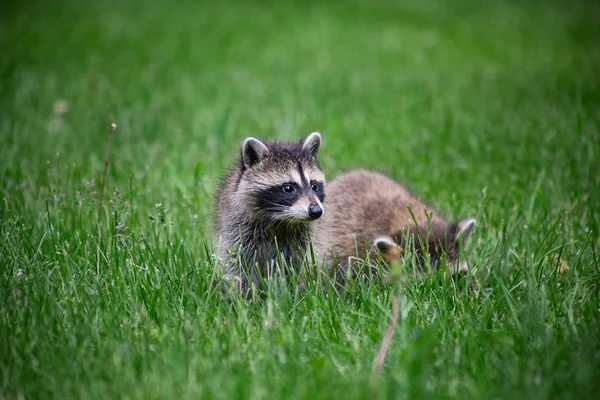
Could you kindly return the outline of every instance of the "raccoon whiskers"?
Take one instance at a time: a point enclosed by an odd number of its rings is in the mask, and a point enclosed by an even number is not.
[[[291,209],[285,211],[287,212],[283,213],[282,212],[282,217],[290,220],[290,223],[296,223],[301,224],[305,223],[309,221],[308,214],[307,210],[298,210]]]
[[[267,219],[280,219],[276,217],[278,213],[282,213],[286,211],[286,206],[266,200],[263,200],[263,205],[267,205],[270,207],[264,207],[260,208],[255,206],[253,209],[256,215],[263,215]]]

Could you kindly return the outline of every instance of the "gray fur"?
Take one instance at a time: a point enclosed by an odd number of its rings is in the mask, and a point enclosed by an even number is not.
[[[341,175],[328,184],[327,214],[314,224],[313,244],[315,252],[331,271],[341,280],[356,274],[357,262],[368,257],[373,261],[381,259],[386,262],[398,259],[409,247],[417,256],[419,265],[423,266],[427,252],[434,268],[442,256],[447,255],[451,270],[465,270],[467,264],[458,259],[460,243],[465,244],[476,223],[474,219],[467,219],[450,224],[429,206],[418,199],[408,190],[398,183],[382,174],[364,170],[356,170]],[[364,271],[369,275],[375,271]]]
[[[225,177],[218,192],[215,217],[217,254],[225,264],[225,277],[248,294],[252,286],[258,285],[261,279],[269,279],[275,271],[276,260],[282,259],[291,268],[300,268],[311,238],[311,221],[318,217],[310,216],[309,209],[313,207],[322,208],[325,186],[325,178],[316,158],[321,146],[321,135],[314,132],[297,143],[267,142],[248,137],[243,143],[238,161]],[[289,183],[295,185],[294,194],[286,196],[283,190],[279,194],[278,189]],[[319,182],[319,191],[315,192],[310,184]],[[289,196],[296,196],[290,204]]]

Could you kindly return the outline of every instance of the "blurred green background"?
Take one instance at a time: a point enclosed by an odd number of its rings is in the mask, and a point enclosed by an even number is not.
[[[126,186],[130,175],[135,176],[142,201],[170,203],[172,209],[189,206],[181,215],[186,216],[194,208],[205,215],[206,203],[187,204],[203,183],[212,193],[218,176],[237,154],[239,142],[248,135],[294,140],[316,129],[324,135],[322,163],[330,177],[345,169],[360,167],[378,168],[403,179],[452,214],[471,212],[481,198],[481,190],[487,186],[489,195],[502,196],[514,190],[528,196],[541,174],[549,210],[570,205],[576,198],[581,202],[597,183],[598,135],[598,7],[591,2],[395,2],[391,1],[273,2],[152,2],[130,1],[74,2],[6,4],[2,17],[2,173],[5,191],[16,197],[16,186],[27,182],[34,191],[46,187],[52,173],[72,176],[75,187],[84,179],[98,178],[104,161],[105,125],[114,121],[118,126],[109,173],[109,186]],[[69,111],[57,120],[52,106],[60,100],[68,101]]]

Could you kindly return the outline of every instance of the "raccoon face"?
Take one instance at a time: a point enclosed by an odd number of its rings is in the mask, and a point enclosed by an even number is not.
[[[446,229],[432,228],[429,233],[415,229],[411,229],[411,245],[417,255],[419,264],[424,264],[423,252],[429,253],[432,266],[436,267],[441,258],[446,254],[449,267],[451,273],[468,273],[468,266],[466,260],[460,258],[461,249],[466,246],[469,235],[471,234],[476,224],[476,219],[467,219],[450,224]],[[389,262],[396,261],[401,257],[404,251],[403,247],[399,244],[405,243],[405,232],[401,230],[390,236],[381,236],[375,239],[374,245],[384,260]]]
[[[315,132],[303,139],[298,143],[284,143],[278,142],[266,143],[254,138],[248,138],[243,142],[242,153],[243,173],[238,186],[238,191],[243,200],[240,204],[245,204],[253,217],[274,221],[301,222],[308,222],[318,219],[324,212],[322,203],[325,196],[325,177],[317,161],[317,156],[321,146],[321,135]]]

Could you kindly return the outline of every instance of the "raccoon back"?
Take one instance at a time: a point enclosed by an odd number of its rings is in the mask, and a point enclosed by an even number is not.
[[[380,173],[364,170],[355,170],[341,175],[329,183],[328,188],[327,211],[321,219],[315,222],[313,233],[313,245],[316,253],[320,259],[330,258],[331,254],[340,256],[340,263],[344,257],[355,256],[363,258],[375,238],[381,235],[388,235],[410,225],[414,226],[415,222],[420,226],[428,225],[444,227],[448,223],[434,212],[432,208],[421,201],[407,189],[395,181]]]

